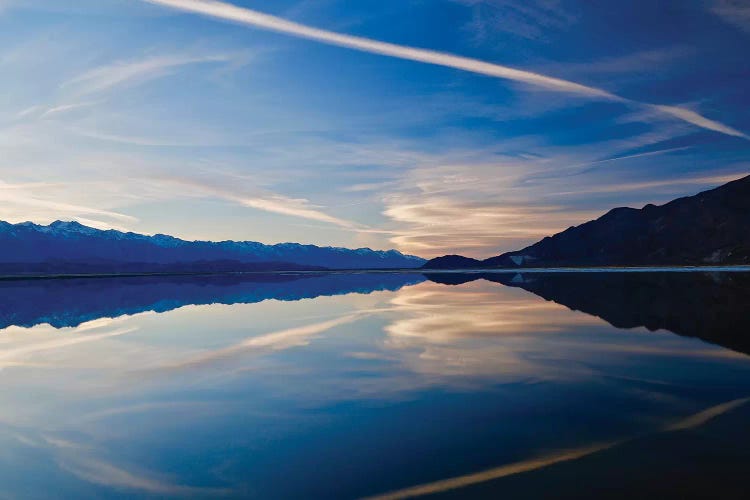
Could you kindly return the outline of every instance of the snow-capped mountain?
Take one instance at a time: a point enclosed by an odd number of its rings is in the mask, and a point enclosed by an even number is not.
[[[244,264],[261,263],[281,263],[323,267],[333,269],[373,269],[418,268],[426,261],[418,257],[403,254],[395,250],[378,251],[367,248],[354,249],[285,243],[270,245],[249,241],[188,241],[162,234],[152,236],[128,232],[95,229],[76,222],[57,221],[45,226],[27,222],[15,224],[0,221],[0,264],[13,264],[55,262],[87,262],[143,263],[161,265],[180,263],[213,262],[235,262]]]

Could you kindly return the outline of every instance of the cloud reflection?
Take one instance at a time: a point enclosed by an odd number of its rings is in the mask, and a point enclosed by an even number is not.
[[[464,395],[466,387],[487,399],[520,397],[536,408],[541,391],[562,389],[582,398],[570,409],[608,426],[611,414],[590,415],[588,395],[605,402],[615,397],[649,404],[648,421],[639,420],[623,431],[614,428],[580,441],[530,441],[529,450],[554,449],[558,451],[474,473],[391,493],[391,498],[444,491],[581,458],[620,443],[623,437],[656,429],[679,430],[692,428],[748,402],[744,399],[718,405],[675,422],[671,419],[698,405],[682,389],[689,370],[671,370],[662,361],[680,360],[680,368],[716,363],[724,350],[670,334],[616,330],[600,319],[545,301],[526,291],[481,280],[456,286],[427,282],[398,290],[284,302],[268,301],[238,305],[203,305],[157,314],[98,320],[58,330],[42,325],[32,329],[10,327],[0,337],[1,363],[36,363],[38,354],[50,351],[57,370],[7,370],[4,374],[2,430],[13,430],[24,445],[39,448],[67,475],[101,487],[164,496],[203,496],[226,493],[221,489],[195,487],[195,469],[181,469],[178,475],[155,454],[151,464],[140,463],[119,448],[126,439],[140,453],[150,452],[153,436],[164,436],[163,444],[179,448],[199,430],[220,428],[217,441],[199,450],[214,469],[203,471],[212,485],[240,488],[251,474],[246,470],[223,475],[220,468],[227,456],[225,443],[239,444],[230,459],[267,451],[261,443],[273,430],[281,441],[296,438],[294,432],[320,432],[320,428],[340,430],[340,408],[404,410],[395,402],[414,399],[431,403],[432,389]],[[620,412],[614,420],[643,418],[643,406]],[[519,382],[545,382],[531,387],[496,387]],[[518,415],[497,414],[497,421],[512,423]],[[638,371],[643,366],[664,368],[665,372]],[[137,328],[145,334],[118,339]],[[27,394],[37,391],[44,396],[30,401]],[[545,425],[550,409],[545,407],[541,425]],[[626,373],[632,380],[615,379]],[[114,337],[118,341],[96,343]]]
[[[546,367],[544,361],[548,357],[544,348],[545,339],[540,339],[539,335],[557,333],[585,325],[600,325],[601,321],[586,315],[573,313],[555,303],[537,300],[531,296],[484,282],[475,282],[455,287],[426,283],[403,290],[391,301],[399,314],[385,329],[387,335],[383,346],[390,351],[399,352],[403,360],[413,371],[426,374],[455,376],[504,375],[513,378],[542,377],[553,372],[559,373],[559,367]]]
[[[509,464],[483,471],[428,483],[370,497],[366,500],[397,500],[441,493],[474,485],[525,472],[529,472],[567,461],[576,460],[626,443],[643,436],[635,436],[629,438],[587,446]],[[668,432],[692,429],[700,426],[711,420],[747,403],[750,398],[741,398],[714,406],[664,427],[660,432]]]
[[[49,351],[53,351],[81,344],[89,343],[121,336],[139,330],[134,326],[132,327],[125,327],[101,333],[81,335],[79,330],[75,329],[68,334],[58,338],[36,342],[26,340],[26,345],[5,350],[0,355],[0,367],[27,365],[29,356],[42,352]],[[91,329],[96,327],[88,327]]]
[[[64,438],[43,434],[38,436],[19,433],[14,436],[18,442],[28,447],[45,450],[51,454],[58,467],[85,482],[120,490],[132,490],[154,495],[183,496],[226,496],[232,492],[225,488],[195,487],[179,484],[164,475],[150,471],[140,466],[117,464],[101,457],[95,446],[81,443]]]
[[[164,367],[168,369],[186,369],[204,366],[238,355],[251,352],[265,352],[282,350],[307,345],[313,337],[336,327],[351,323],[360,319],[365,316],[368,312],[357,312],[329,320],[281,330],[249,338],[238,343],[225,348],[205,352],[187,360]]]

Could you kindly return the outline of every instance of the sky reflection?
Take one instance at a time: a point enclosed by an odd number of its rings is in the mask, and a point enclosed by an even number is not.
[[[750,359],[746,355],[664,331],[618,330],[602,319],[542,299],[522,289],[480,280],[453,286],[418,280],[399,289],[306,298],[295,301],[271,299],[250,303],[186,305],[161,313],[150,312],[93,320],[57,329],[45,323],[30,327],[10,326],[0,331],[0,403],[4,409],[0,422],[0,480],[12,497],[41,498],[51,485],[64,496],[132,497],[233,496],[265,498],[370,496],[491,470],[527,470],[556,467],[560,457],[577,462],[576,450],[600,451],[598,446],[669,430],[679,434],[742,409],[742,405],[719,406],[750,396]],[[489,474],[494,482],[505,475]]]

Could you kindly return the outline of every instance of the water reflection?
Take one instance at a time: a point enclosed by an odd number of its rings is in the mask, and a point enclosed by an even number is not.
[[[386,290],[395,291],[404,286],[419,283],[426,278],[416,274],[338,274],[280,273],[276,274],[249,274],[198,276],[163,276],[120,278],[0,281],[0,291],[4,299],[0,304],[0,329],[13,325],[28,327],[45,322],[57,328],[76,326],[97,318],[130,315],[146,311],[165,312],[188,305],[215,304],[243,304],[260,302],[269,299],[293,301],[309,298]]]
[[[554,334],[600,325],[600,321],[583,314],[572,314],[559,305],[539,300],[520,291],[505,289],[500,291],[495,284],[476,281],[457,290],[437,284],[427,284],[402,290],[391,302],[399,314],[385,327],[386,337],[382,345],[389,351],[399,351],[401,359],[412,371],[437,375],[501,375],[509,380],[538,380],[554,372],[556,377],[562,376],[557,367],[548,367],[545,361],[553,352],[552,366],[559,353],[556,343],[560,336]]]
[[[0,330],[0,480],[3,492],[12,497],[118,497],[352,498],[382,495],[396,499],[430,494],[524,498],[571,498],[645,494],[682,498],[709,492],[728,498],[744,490],[742,469],[749,464],[750,358],[720,345],[742,349],[749,284],[745,275],[637,276],[558,276],[342,274],[238,278],[157,278],[0,284],[4,330]],[[628,474],[628,485],[618,484],[614,472]]]
[[[750,353],[750,337],[736,333],[750,329],[750,273],[663,273],[544,273],[506,274],[496,273],[427,275],[434,282],[450,284],[465,283],[477,280],[485,280],[527,290],[547,300],[561,304],[571,309],[599,317],[616,327],[625,329],[644,327],[652,331],[663,329],[681,335],[695,337],[745,353]]]

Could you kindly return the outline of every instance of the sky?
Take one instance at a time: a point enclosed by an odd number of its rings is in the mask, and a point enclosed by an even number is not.
[[[559,0],[234,0],[230,3],[205,0],[0,0],[0,218],[9,222],[75,220],[93,226],[194,239],[287,242],[397,250],[427,258],[454,252],[481,258],[524,247],[543,237],[599,216],[615,206],[641,206],[699,192],[750,173],[750,93],[750,0],[573,1]]]

